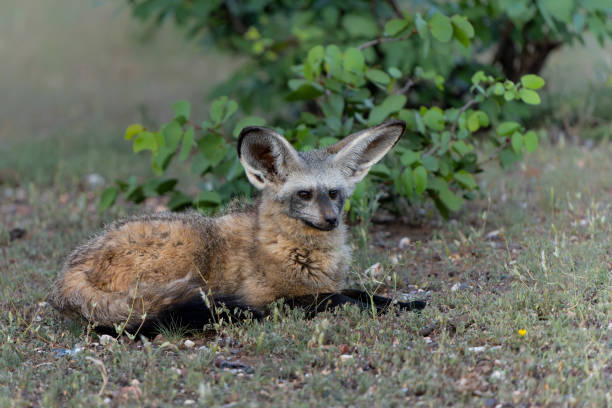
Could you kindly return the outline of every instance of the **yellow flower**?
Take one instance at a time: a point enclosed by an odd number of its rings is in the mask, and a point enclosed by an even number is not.
[[[520,329],[519,328],[518,333],[521,337],[524,337],[526,335],[527,331],[526,329]]]

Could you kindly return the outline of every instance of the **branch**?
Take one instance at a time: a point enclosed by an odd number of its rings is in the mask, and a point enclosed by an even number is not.
[[[398,17],[399,18],[404,18],[404,17],[401,10],[399,6],[395,0],[389,0],[387,1]]]
[[[413,81],[412,79],[409,79],[403,87],[399,89],[394,93],[398,94],[402,94],[408,92],[415,84],[416,86],[417,81]]]
[[[471,99],[473,100],[468,101],[465,105],[460,108],[450,130],[451,136],[451,137],[455,137],[455,131],[457,127],[460,116],[468,109],[472,106],[478,103],[476,99]]]
[[[362,50],[369,47],[377,45],[383,43],[399,41],[403,41],[410,38],[412,36],[417,33],[417,29],[413,29],[410,33],[405,36],[401,37],[380,37],[376,39],[366,42],[358,46],[357,49]]]

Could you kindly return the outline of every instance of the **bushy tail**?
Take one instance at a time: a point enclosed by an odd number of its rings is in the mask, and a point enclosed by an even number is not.
[[[247,315],[257,318],[263,316],[260,312],[247,306],[239,298],[232,296],[212,296],[205,300],[201,293],[200,287],[186,282],[182,284],[173,283],[165,286],[148,287],[143,284],[128,292],[108,292],[95,287],[88,279],[85,269],[77,266],[69,269],[55,282],[49,300],[52,306],[63,314],[73,318],[82,318],[91,323],[96,323],[96,329],[102,333],[116,334],[116,328],[121,327],[132,334],[139,333],[146,335],[154,334],[164,327],[182,327],[200,330],[206,325],[222,318],[226,321],[243,318]]]

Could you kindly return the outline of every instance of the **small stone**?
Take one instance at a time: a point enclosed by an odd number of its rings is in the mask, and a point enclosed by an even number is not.
[[[502,232],[501,230],[495,230],[493,231],[492,231],[487,234],[486,235],[486,239],[493,239],[499,236]]]
[[[490,377],[490,378],[496,380],[503,380],[505,377],[505,375],[503,371],[499,370],[494,370]]]
[[[410,246],[411,242],[410,238],[406,237],[404,237],[400,239],[398,246],[401,250],[407,249]]]
[[[344,355],[340,355],[340,359],[343,361],[345,361],[353,359],[353,355],[347,354],[342,354]]]
[[[103,346],[105,346],[113,343],[117,340],[113,337],[109,335],[105,334],[102,334],[99,339],[99,343]]]
[[[190,399],[186,399],[184,402],[184,405],[194,405],[195,403],[195,401]]]
[[[195,344],[193,341],[189,340],[185,340],[184,344],[185,348],[192,348],[196,345]]]
[[[87,187],[91,190],[95,190],[102,186],[105,182],[105,179],[100,175],[96,173],[93,173],[88,175],[86,179],[87,185]]]
[[[486,350],[486,346],[475,346],[477,347],[472,347],[468,348],[468,350],[475,353],[479,353],[482,352]]]
[[[374,277],[380,274],[382,268],[380,263],[375,263],[367,269],[365,270],[365,274],[370,276],[373,277]]]

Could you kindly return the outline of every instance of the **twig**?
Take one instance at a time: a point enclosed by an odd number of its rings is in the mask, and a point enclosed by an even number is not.
[[[416,81],[414,81],[411,79],[409,79],[403,87],[399,89],[394,93],[398,94],[402,94],[408,92],[416,83]]]
[[[402,37],[380,37],[376,39],[368,41],[356,47],[360,50],[383,43],[399,41],[403,41],[410,38],[412,36],[417,33],[417,29],[413,29],[410,33]]]
[[[108,382],[108,376],[106,368],[104,364],[101,360],[88,356],[84,357],[91,362],[99,367],[102,375],[103,383],[97,395],[100,397],[102,394]]]
[[[401,10],[399,6],[395,0],[389,0],[387,1],[391,7],[394,11],[396,15],[400,18],[404,18],[404,17]]]
[[[450,134],[451,132],[451,137],[455,137],[455,131],[457,127],[460,116],[469,108],[477,103],[476,99],[471,99],[473,100],[468,101],[465,105],[460,108],[454,121],[451,127]]]

